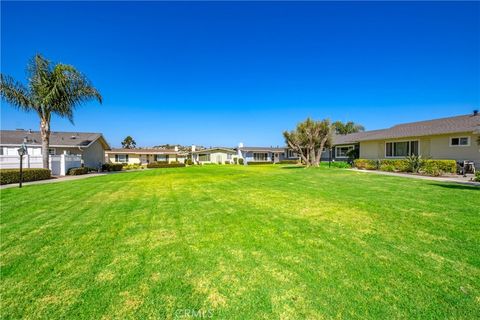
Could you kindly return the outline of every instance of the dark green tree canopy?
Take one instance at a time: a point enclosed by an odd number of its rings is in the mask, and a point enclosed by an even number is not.
[[[352,133],[360,132],[365,131],[365,130],[364,126],[355,123],[351,121],[344,123],[340,121],[337,121],[333,123],[335,130],[336,135],[337,134],[344,135]]]
[[[123,148],[128,149],[134,149],[136,147],[136,143],[134,139],[130,136],[127,136],[121,143]]]

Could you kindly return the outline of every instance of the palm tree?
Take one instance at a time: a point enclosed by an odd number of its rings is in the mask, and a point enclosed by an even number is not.
[[[93,87],[88,79],[72,66],[59,63],[55,65],[37,53],[29,63],[27,68],[28,80],[28,86],[25,86],[11,77],[3,74],[0,75],[0,96],[13,106],[25,111],[33,111],[37,113],[40,119],[40,130],[42,142],[42,149],[43,167],[49,169],[49,158],[48,153],[50,133],[50,122],[52,114],[68,118],[73,124],[73,112],[76,107],[87,101],[94,99],[102,103],[102,98],[99,92]]]
[[[333,125],[334,125],[336,133],[341,135],[345,135],[347,134],[360,132],[365,130],[364,126],[355,123],[351,121],[344,123],[340,121],[335,121]]]

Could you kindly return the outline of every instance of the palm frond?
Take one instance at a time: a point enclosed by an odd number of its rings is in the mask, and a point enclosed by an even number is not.
[[[11,77],[3,74],[0,74],[0,96],[11,105],[16,107],[22,110],[27,111],[35,110],[34,105],[32,102],[31,95],[28,89],[22,84]]]

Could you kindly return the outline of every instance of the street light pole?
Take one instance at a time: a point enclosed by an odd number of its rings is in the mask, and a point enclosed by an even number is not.
[[[17,150],[20,157],[20,163],[19,182],[19,188],[22,188],[23,176],[23,157],[26,153],[27,155],[27,148],[26,144],[27,142],[27,138],[24,138],[24,140],[22,144],[18,150]]]

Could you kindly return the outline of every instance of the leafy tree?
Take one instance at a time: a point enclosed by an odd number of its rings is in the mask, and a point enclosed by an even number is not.
[[[333,125],[337,134],[343,135],[365,131],[365,130],[364,126],[355,123],[351,121],[344,123],[340,121],[337,121],[333,123]]]
[[[0,75],[0,94],[2,98],[13,106],[28,112],[33,111],[37,113],[40,119],[40,130],[42,142],[42,146],[43,168],[49,168],[49,158],[48,153],[50,133],[50,122],[52,114],[67,118],[73,124],[73,112],[76,107],[90,100],[96,100],[102,103],[102,98],[99,92],[93,87],[88,79],[72,66],[60,63],[54,64],[37,53],[28,64],[27,68],[28,80],[28,86],[25,86],[11,77],[3,74]]]
[[[331,135],[333,127],[329,120],[315,121],[308,117],[306,120],[298,124],[295,130],[282,132],[286,142],[289,147],[299,154],[302,161],[306,166],[319,166],[321,157],[321,154],[324,147],[328,147],[331,143]]]
[[[127,136],[121,143],[123,148],[128,149],[134,149],[136,147],[136,143],[134,139],[130,136]]]

